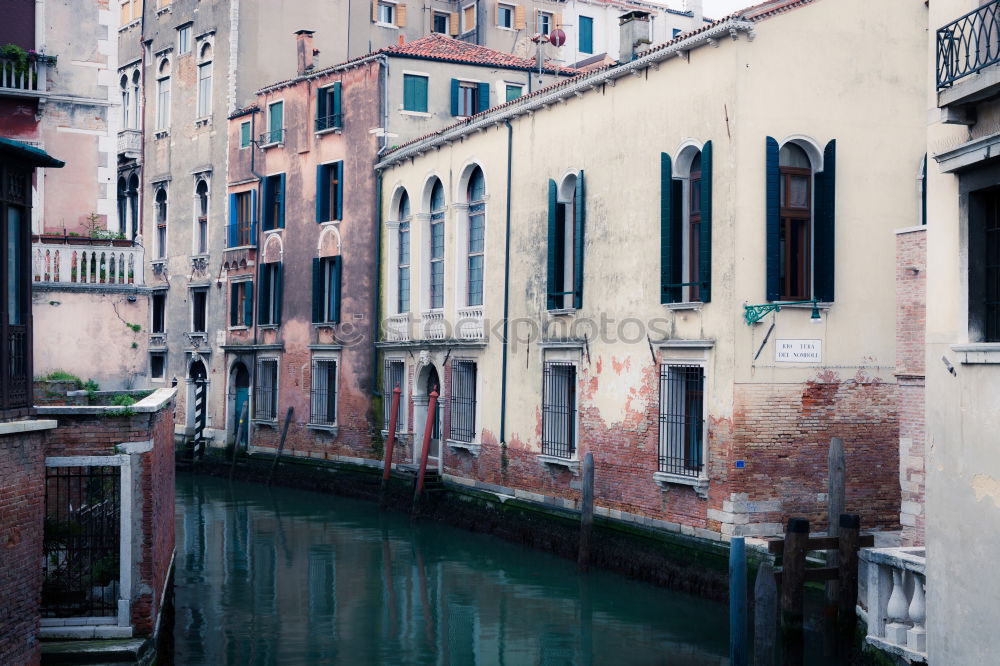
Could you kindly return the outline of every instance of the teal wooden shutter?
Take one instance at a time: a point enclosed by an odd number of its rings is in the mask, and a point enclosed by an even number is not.
[[[557,187],[555,181],[550,179],[548,190],[548,230],[547,293],[547,309],[551,310],[561,308],[561,296],[557,296],[556,292],[563,290],[557,285],[561,284],[561,275],[558,271],[557,260],[564,250],[558,240],[562,234],[558,233],[560,226],[558,218]]]
[[[341,288],[342,260],[340,256],[332,258],[333,265],[332,270],[331,283],[330,287],[333,297],[333,311],[331,314],[331,321],[340,323],[341,297]]]
[[[229,194],[229,222],[227,230],[227,247],[231,248],[237,246],[238,240],[238,219],[237,194]]]
[[[338,127],[343,127],[342,106],[341,102],[342,98],[342,82],[335,82],[333,88],[333,105],[332,114],[334,117],[333,126]]]
[[[483,112],[490,108],[490,85],[487,83],[477,83],[477,89],[478,107],[477,112]]]
[[[779,148],[777,141],[771,137],[766,137],[766,289],[767,301],[779,301],[781,297],[780,276],[780,193]]]
[[[712,142],[708,141],[703,146],[701,158],[701,179],[700,183],[701,215],[699,246],[699,295],[702,302],[711,302],[712,247]]]
[[[589,54],[593,53],[593,18],[579,15],[579,42],[578,49],[580,53]]]
[[[267,231],[273,228],[275,221],[271,219],[273,188],[271,177],[265,177],[263,181],[262,203],[262,230]]]
[[[459,80],[453,78],[451,81],[451,116],[459,116]]]
[[[230,326],[237,326],[238,324],[239,305],[238,300],[238,283],[231,283],[230,296]]]
[[[830,140],[826,146],[824,152],[824,170],[815,176],[815,196],[816,208],[814,218],[814,298],[823,302],[833,302],[835,294],[835,189],[836,167],[836,140]]]
[[[245,284],[245,292],[243,304],[244,312],[244,325],[248,326],[252,326],[253,322],[253,306],[254,302],[253,293],[253,281],[248,281],[243,284]]]
[[[328,165],[317,165],[316,170],[316,222],[324,222],[328,220],[330,207],[329,197],[328,176]]]
[[[271,264],[262,264],[259,272],[260,284],[259,301],[258,305],[259,321],[260,325],[267,325],[273,323],[270,316],[271,308],[270,298],[271,272]]]
[[[312,323],[320,323],[324,321],[324,291],[323,260],[315,257],[312,261]]]
[[[335,208],[333,218],[339,220],[343,219],[343,203],[344,181],[344,161],[339,161],[333,166],[336,170],[337,182],[337,186]]]
[[[674,183],[672,176],[672,160],[668,153],[662,152],[660,163],[660,212],[661,276],[660,281],[661,303],[672,303],[681,301],[680,287],[672,286],[680,282],[681,263],[677,256],[682,244],[680,237],[681,226],[677,223],[675,209],[680,209],[681,203],[680,198],[675,198]]]
[[[282,282],[283,264],[279,262],[274,264],[274,297],[275,301],[274,314],[274,319],[273,324],[281,324],[282,296],[283,287]]]
[[[578,309],[582,307],[584,246],[585,216],[584,173],[581,169],[576,182],[574,213],[575,211],[574,229],[574,308]]]
[[[283,172],[279,177],[279,181],[277,189],[277,193],[279,206],[277,225],[278,228],[284,228],[285,224],[285,194],[286,176]]]
[[[428,77],[418,77],[416,86],[415,99],[417,106],[416,110],[423,112],[428,112]]]
[[[317,92],[317,108],[315,130],[325,129],[326,125],[323,121],[329,114],[327,106],[328,91],[327,88],[320,88]]]

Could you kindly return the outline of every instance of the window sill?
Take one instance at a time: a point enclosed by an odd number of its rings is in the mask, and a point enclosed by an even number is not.
[[[447,439],[446,442],[447,446],[457,451],[464,451],[477,458],[481,449],[481,443],[475,442],[468,442],[457,440]]]
[[[170,133],[168,129],[160,130],[154,132],[154,140],[158,140],[169,137]]]
[[[337,437],[339,430],[339,426],[335,424],[327,425],[329,424],[323,424],[307,423],[306,427],[311,430],[327,432],[333,437]]]
[[[314,134],[317,136],[321,136],[329,134],[342,134],[342,127],[331,127],[329,128],[315,131]]]
[[[172,12],[170,5],[166,5],[156,10],[156,16],[159,17]]]
[[[228,252],[232,251],[236,251],[252,249],[256,249],[256,244],[251,244],[249,245],[243,245],[231,247],[224,248],[224,251]]]
[[[561,308],[559,309],[555,309],[547,310],[547,314],[550,316],[562,316],[564,315],[571,316],[576,314],[577,310],[576,308]]]
[[[251,419],[251,422],[258,427],[262,427],[271,428],[276,430],[278,427],[278,420],[256,419]]]
[[[699,497],[703,499],[708,499],[709,479],[702,477],[696,477],[673,474],[665,472],[654,472],[653,477],[654,481],[660,486],[662,491],[667,492],[672,485],[678,485],[691,486]]]
[[[400,115],[428,118],[432,117],[432,113],[413,110],[408,110],[404,109],[399,111]]]
[[[781,305],[782,309],[795,309],[812,310],[813,304],[809,302],[804,303],[799,303],[788,305]],[[831,309],[833,302],[817,302],[816,307],[821,310],[825,311]]]
[[[563,458],[543,454],[539,454],[535,457],[543,466],[551,468],[561,467],[566,469],[571,472],[574,476],[579,476],[580,472],[580,461],[578,460]]]
[[[284,227],[276,227],[269,229],[263,229],[263,233],[266,235],[280,234],[284,231]]]
[[[194,123],[196,128],[204,127],[211,124],[211,120],[212,120],[210,116],[206,116],[199,118],[195,119]]]
[[[265,144],[261,144],[259,147],[260,149],[265,150],[276,147],[280,147],[284,146],[283,140],[278,142],[273,142]]]
[[[667,303],[663,304],[666,309],[671,310],[688,310],[697,311],[702,309],[704,303],[691,301],[692,302],[687,302]]]
[[[950,349],[955,352],[961,355],[960,363],[964,365],[987,364],[1000,364],[1000,343],[970,343],[972,344],[951,345]]]
[[[239,325],[241,326],[232,326],[228,327],[229,332],[230,331],[245,331],[249,329],[249,327],[244,325]]]
[[[330,220],[319,222],[320,225],[324,227],[330,226],[334,226],[338,224],[343,221],[340,219],[336,219],[334,220]]]
[[[258,324],[257,328],[261,330],[276,330],[280,328],[280,324]]]
[[[384,28],[393,29],[398,30],[399,28],[397,25],[393,24],[386,23],[380,22],[376,22],[376,26]]]

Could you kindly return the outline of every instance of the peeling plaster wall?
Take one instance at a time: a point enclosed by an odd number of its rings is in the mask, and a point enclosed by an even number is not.
[[[599,504],[727,534],[774,534],[789,515],[806,515],[825,528],[826,450],[832,436],[848,439],[848,510],[862,512],[865,527],[898,525],[899,504],[897,400],[895,390],[894,230],[919,218],[912,182],[923,152],[923,63],[925,8],[904,2],[871,3],[821,1],[757,24],[754,42],[742,38],[690,51],[690,63],[679,58],[514,121],[510,290],[511,319],[506,442],[499,442],[500,334],[491,334],[484,348],[466,351],[480,362],[477,415],[482,446],[478,456],[447,450],[444,465],[459,474],[563,497],[578,497],[576,478],[539,463],[543,359],[568,354],[577,365],[580,454],[595,453]],[[743,303],[765,303],[765,136],[779,139],[808,134],[820,147],[837,138],[837,295],[821,326],[809,325],[809,309],[788,308],[752,328],[742,322]],[[425,306],[427,226],[421,194],[430,175],[441,177],[447,193],[445,319],[453,322],[463,298],[454,285],[464,253],[454,231],[464,221],[454,204],[465,165],[480,163],[487,179],[485,316],[495,325],[502,314],[507,131],[501,124],[386,169],[383,206],[390,211],[398,187],[406,187],[414,207],[410,321],[418,321]],[[684,311],[659,305],[659,152],[677,156],[683,144],[713,141],[713,303]],[[700,499],[690,487],[672,484],[665,493],[652,478],[657,468],[658,363],[665,358],[706,363],[709,499]],[[587,214],[583,307],[572,314],[546,313],[547,181],[582,169],[585,173]],[[822,364],[787,364],[774,361],[776,339],[821,339]],[[448,342],[385,353],[415,366],[419,349],[427,349],[440,374]],[[539,340],[584,339],[569,352],[543,348]],[[678,349],[662,343],[673,340],[704,341],[705,349]],[[868,36],[892,32],[894,48],[886,51]],[[776,327],[758,359],[754,360],[772,320]],[[807,83],[809,104],[801,96],[790,81]],[[383,279],[391,285],[394,266],[383,264]]]

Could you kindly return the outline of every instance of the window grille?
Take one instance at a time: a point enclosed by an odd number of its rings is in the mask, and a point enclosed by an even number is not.
[[[388,430],[391,413],[391,404],[394,387],[399,386],[401,390],[400,401],[397,417],[397,429],[402,431],[402,422],[405,411],[403,406],[405,382],[404,377],[404,363],[401,361],[387,361],[385,365],[383,399],[384,427]]]
[[[337,365],[335,360],[313,360],[312,367],[311,403],[310,423],[328,425],[337,423],[336,415],[337,381],[336,373]]]
[[[698,477],[703,469],[703,447],[704,425],[703,405],[704,385],[704,368],[698,365],[662,365],[660,371],[659,440],[659,471],[678,475]]]
[[[258,360],[255,397],[255,418],[262,420],[275,420],[277,413],[277,401],[278,389],[277,385],[278,367],[278,359],[262,359]]]
[[[43,540],[42,616],[48,618],[117,616],[119,595],[121,518],[120,495],[120,468],[116,466],[83,466],[79,467],[47,467],[45,482],[45,522]]]
[[[572,363],[545,363],[543,382],[543,425],[542,448],[543,454],[564,458],[572,458],[576,449],[576,368]]]
[[[472,361],[455,361],[452,366],[451,403],[451,418],[450,437],[455,440],[469,442],[475,440],[476,428],[475,420],[476,400],[476,364]]]

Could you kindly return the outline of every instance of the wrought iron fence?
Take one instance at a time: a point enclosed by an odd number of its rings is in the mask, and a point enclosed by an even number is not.
[[[45,519],[43,540],[44,574],[42,593],[42,617],[101,617],[116,616],[118,611],[120,563],[119,556],[121,525],[120,508],[120,468],[115,466],[88,466],[84,467],[46,467]]]
[[[312,366],[311,405],[310,422],[316,424],[331,425],[336,423],[336,360],[314,360]]]
[[[469,442],[475,438],[476,379],[476,364],[472,361],[455,361],[452,368],[450,437],[455,440]]]
[[[318,132],[342,127],[342,114],[334,114],[321,117],[315,118],[315,131]]]
[[[697,365],[662,365],[660,373],[659,442],[659,471],[684,476],[699,476],[703,466],[703,445],[704,417],[703,412],[704,372],[702,367]]]
[[[557,363],[551,362],[544,365],[542,417],[543,421],[542,444],[542,454],[571,459],[575,451],[576,435],[576,388],[575,365],[568,363]]]
[[[404,372],[404,365],[403,361],[387,361],[385,364],[383,398],[384,424],[384,428],[388,430],[391,413],[391,404],[394,387],[399,386],[401,390],[400,401],[397,412],[397,426],[400,431],[402,430],[402,422],[401,418],[405,411],[403,406]]]
[[[258,361],[254,406],[254,418],[261,420],[275,420],[277,416],[277,371],[278,363],[276,359],[263,359]]]
[[[6,372],[0,375],[0,389],[2,393],[0,401],[0,408],[10,409],[31,407],[32,379],[28,371],[29,349],[28,344],[27,327],[23,325],[8,325],[7,330],[8,347],[6,362]],[[4,363],[0,362],[0,368],[4,368]]]
[[[1000,61],[1000,0],[993,0],[937,30],[936,37],[936,62],[937,86],[938,90],[951,86],[955,81],[975,73]]]

